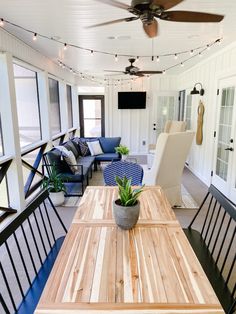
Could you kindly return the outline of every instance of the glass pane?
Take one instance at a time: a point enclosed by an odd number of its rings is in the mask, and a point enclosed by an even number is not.
[[[72,101],[71,86],[69,85],[66,86],[67,90],[67,101],[68,117],[68,128],[72,128],[73,126],[73,116],[72,105]]]
[[[191,95],[187,95],[186,113],[186,118],[185,116],[186,124],[187,124],[186,129],[189,130],[191,129],[191,118],[192,102],[192,97]]]
[[[27,69],[18,65],[14,64],[14,74],[16,94],[17,111],[19,128],[20,138],[20,144],[22,148],[33,143],[37,142],[41,140],[41,133],[40,116],[38,95],[37,78],[36,72]]]
[[[89,99],[88,100],[84,99],[83,102],[83,107],[84,119],[89,118],[97,118],[101,119],[101,100]]]
[[[3,141],[2,134],[1,119],[1,114],[0,117],[0,155],[1,157],[4,153],[3,148]]]
[[[87,137],[100,137],[101,135],[101,119],[84,119],[84,136]]]
[[[59,93],[59,82],[51,78],[49,78],[49,87],[50,105],[50,111],[51,127],[52,135],[55,135],[61,132],[60,112]]]
[[[224,150],[229,146],[231,136],[232,120],[235,88],[232,87],[222,89],[222,95],[220,113],[219,129],[218,142],[217,155],[216,174],[220,177],[225,181],[227,180],[228,169],[229,151]]]
[[[159,96],[157,100],[157,135],[158,135],[162,132],[163,132],[164,127],[167,120],[173,120],[174,118],[175,111],[174,96]]]
[[[5,179],[4,177],[0,184],[0,207],[9,207],[8,193],[6,181],[6,177]],[[1,169],[1,165],[0,167]]]

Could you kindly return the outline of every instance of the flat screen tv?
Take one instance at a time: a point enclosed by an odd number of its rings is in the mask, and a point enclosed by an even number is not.
[[[146,92],[118,92],[118,109],[145,109],[146,107]]]

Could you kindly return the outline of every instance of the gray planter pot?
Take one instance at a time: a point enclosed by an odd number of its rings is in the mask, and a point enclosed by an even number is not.
[[[118,200],[114,200],[116,201],[113,201],[113,213],[116,223],[121,229],[128,230],[134,227],[137,222],[139,217],[140,207],[140,203],[138,200],[136,204],[137,205],[125,207],[118,204],[117,203]]]

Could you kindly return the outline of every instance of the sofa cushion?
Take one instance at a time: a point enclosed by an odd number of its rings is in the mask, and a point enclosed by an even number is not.
[[[50,166],[54,165],[57,173],[64,173],[66,172],[72,174],[72,172],[70,168],[66,162],[63,158],[62,156],[62,152],[55,148],[48,152],[47,151],[47,155]]]
[[[113,161],[120,160],[120,155],[116,153],[106,153],[104,154],[95,156],[95,160],[98,161]]]
[[[99,139],[101,146],[102,149],[104,153],[115,153],[115,147],[119,146],[121,139],[121,137],[100,137]]]
[[[97,140],[98,141],[93,141],[87,142],[87,144],[89,148],[91,155],[91,156],[95,156],[98,155],[103,154],[103,152],[99,141]]]
[[[65,155],[64,158],[66,162],[70,168],[72,172],[73,173],[77,173],[78,169],[77,162],[75,157],[72,151],[69,151],[69,153],[66,157]]]
[[[82,165],[88,168],[90,168],[94,162],[95,161],[95,157],[91,156],[87,156],[85,157],[81,157],[77,158],[77,163],[78,165]]]
[[[79,153],[79,152],[75,145],[78,145],[76,144],[75,144],[71,141],[67,141],[69,142],[66,142],[63,146],[67,148],[67,150],[72,151],[76,159],[77,157],[78,159]]]
[[[89,156],[90,154],[90,152],[87,144],[86,141],[84,141],[80,139],[79,141],[78,139],[78,144],[81,154],[81,156],[86,157],[84,156]]]

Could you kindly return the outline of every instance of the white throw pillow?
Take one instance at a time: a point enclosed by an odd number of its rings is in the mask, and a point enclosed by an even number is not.
[[[92,156],[103,154],[102,147],[101,149],[100,142],[98,141],[93,141],[91,142],[87,142],[87,144],[89,148],[91,155]]]
[[[69,151],[69,153],[66,157],[65,155],[63,156],[66,162],[69,166],[72,172],[75,173],[79,170],[77,165],[75,164],[77,164],[76,159],[72,151]]]
[[[75,158],[76,160],[76,158],[73,152],[69,150],[64,146],[55,146],[54,148],[60,151],[62,156],[64,157],[68,157],[70,154],[71,152]]]

